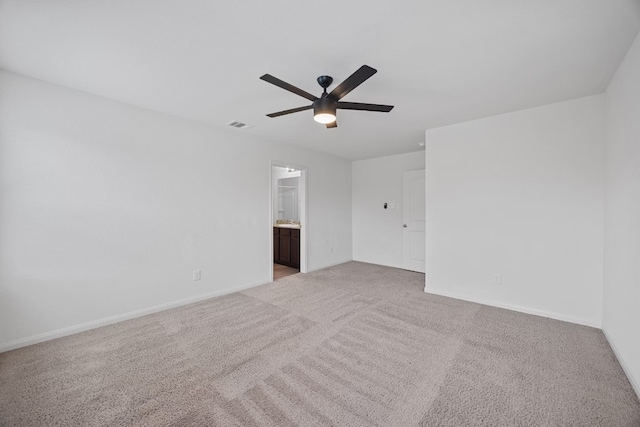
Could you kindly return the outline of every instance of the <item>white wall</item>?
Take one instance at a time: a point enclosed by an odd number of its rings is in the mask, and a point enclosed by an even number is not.
[[[353,260],[395,267],[402,268],[402,230],[403,212],[402,207],[403,175],[404,171],[424,169],[425,159],[423,151],[352,162],[353,208]],[[387,201],[389,208],[385,210],[382,205]]]
[[[427,243],[426,291],[600,327],[602,309],[604,102],[603,96],[599,95],[496,116],[427,131],[426,167],[427,205]],[[495,274],[501,274],[502,285],[493,284]]]
[[[5,72],[0,72],[0,313],[0,351],[88,327],[87,322],[109,321],[164,304],[169,305],[268,281],[271,269],[270,178],[272,159],[308,167],[308,256],[310,270],[351,260],[351,162],[301,149],[254,140],[248,131],[218,130],[191,122]],[[194,269],[202,269],[202,281],[191,281]]]
[[[636,391],[640,397],[640,36],[638,36],[611,82],[606,92],[606,146],[604,287],[603,328],[608,338]]]

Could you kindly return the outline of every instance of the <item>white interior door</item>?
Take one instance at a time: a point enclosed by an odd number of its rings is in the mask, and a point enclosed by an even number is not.
[[[425,273],[426,250],[425,231],[426,216],[425,193],[425,170],[412,171],[404,172],[403,177],[403,268],[405,269]]]

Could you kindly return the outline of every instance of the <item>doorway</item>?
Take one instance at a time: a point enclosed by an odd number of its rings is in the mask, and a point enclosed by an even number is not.
[[[425,170],[403,172],[403,268],[409,270],[425,273],[426,267],[426,242],[425,237],[426,213]]]
[[[271,281],[277,280],[290,275],[307,272],[307,207],[306,203],[307,183],[307,167],[272,160],[271,165],[270,244],[270,277]]]

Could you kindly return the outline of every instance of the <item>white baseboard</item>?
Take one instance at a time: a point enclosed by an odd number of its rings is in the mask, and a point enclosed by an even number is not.
[[[625,360],[608,333],[604,327],[602,330],[607,340],[615,355],[631,385],[640,400],[640,385],[636,379],[634,378],[628,365]]]
[[[554,319],[582,325],[600,329],[602,324],[592,321],[547,311],[498,302],[493,300],[486,299],[450,292],[431,289],[425,286],[424,291],[428,293],[481,304],[515,311]]]
[[[260,282],[235,287],[174,301],[169,302],[117,315],[80,324],[14,340],[0,344],[0,353],[35,344],[66,336],[135,318],[181,306],[224,295],[265,284],[270,282]]]

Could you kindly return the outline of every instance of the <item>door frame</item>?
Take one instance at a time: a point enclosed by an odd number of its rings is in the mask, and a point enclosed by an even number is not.
[[[307,219],[308,207],[308,167],[288,162],[271,160],[270,165],[269,174],[270,178],[269,183],[269,235],[269,248],[268,253],[270,254],[269,265],[269,282],[273,282],[273,261],[274,257],[273,248],[273,227],[275,220],[273,215],[274,203],[274,178],[273,167],[279,167],[292,168],[301,171],[298,189],[298,211],[301,224],[300,235],[300,272],[305,274],[308,270],[307,255],[307,249],[308,223]]]

